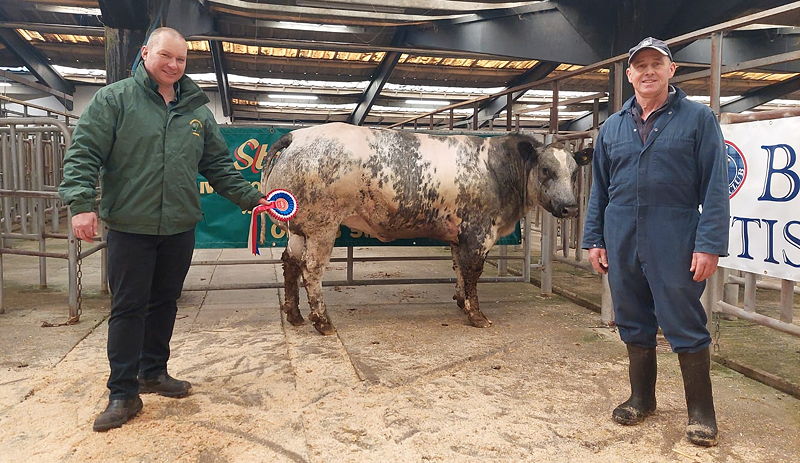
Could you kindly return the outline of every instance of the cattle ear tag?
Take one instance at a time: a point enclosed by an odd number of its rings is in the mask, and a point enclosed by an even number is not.
[[[580,150],[573,155],[575,160],[578,165],[586,165],[590,163],[592,159],[594,149],[591,147]]]

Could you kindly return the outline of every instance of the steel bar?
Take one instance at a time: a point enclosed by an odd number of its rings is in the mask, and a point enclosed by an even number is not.
[[[756,295],[757,281],[756,274],[747,272],[745,275],[744,280],[744,310],[751,312],[755,312],[756,306]]]
[[[782,287],[780,283],[776,283],[765,281],[760,280],[756,282],[756,274],[750,273],[746,273],[746,277],[740,277],[731,275],[728,279],[729,282],[739,284],[745,284],[746,280],[748,276],[752,275],[752,279],[756,287],[762,289],[768,289],[781,291]],[[794,290],[793,290],[795,294],[800,294],[800,286],[795,286]]]
[[[731,315],[753,322],[759,325],[764,326],[789,334],[800,337],[800,326],[790,323],[788,323],[766,316],[753,312],[749,312],[720,300],[715,303],[714,311]]]
[[[720,111],[721,71],[722,63],[723,32],[716,32],[711,35],[711,57],[710,70],[711,72],[709,84],[710,107],[714,113],[719,117]]]
[[[441,278],[419,279],[408,278],[410,279],[387,279],[365,280],[353,280],[349,282],[345,280],[322,281],[322,286],[326,287],[337,286],[370,286],[393,285],[426,284],[456,284],[456,278]],[[223,290],[246,289],[266,289],[283,288],[283,282],[278,282],[274,283],[251,283],[208,285],[193,287],[184,287],[182,291],[202,291]],[[524,282],[523,277],[482,277],[478,279],[478,283],[493,283]]]
[[[352,262],[373,262],[396,261],[451,261],[453,257],[447,256],[389,256],[385,257],[353,257]],[[211,260],[206,260],[192,261],[190,265],[241,265],[264,264],[280,264],[283,262],[279,259],[232,259],[219,261]],[[507,260],[524,260],[524,257],[515,256],[489,255],[486,259]],[[331,258],[328,262],[346,262],[349,260],[346,258]]]

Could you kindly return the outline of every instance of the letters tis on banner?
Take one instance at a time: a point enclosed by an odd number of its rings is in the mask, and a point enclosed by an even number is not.
[[[800,160],[798,156],[800,152],[800,117],[721,125],[727,154],[730,203],[731,210],[729,256],[720,260],[720,266],[789,280],[800,281]]]

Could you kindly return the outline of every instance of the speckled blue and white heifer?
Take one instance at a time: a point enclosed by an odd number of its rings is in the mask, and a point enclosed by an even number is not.
[[[386,241],[402,238],[434,238],[450,243],[457,280],[455,299],[475,327],[487,327],[492,323],[479,311],[476,284],[482,272],[486,255],[499,237],[511,232],[526,210],[540,204],[558,218],[575,216],[578,210],[573,188],[578,166],[576,158],[587,164],[591,156],[585,152],[575,156],[558,143],[545,146],[530,136],[519,134],[483,138],[463,135],[437,136],[384,129],[372,129],[340,123],[332,123],[293,131],[275,143],[268,154],[268,160],[280,152],[271,170],[266,172],[262,181],[265,192],[279,187],[290,190],[298,200],[298,214],[288,223],[289,241],[283,256],[285,299],[282,309],[293,326],[304,322],[298,308],[300,275],[304,277],[311,312],[308,316],[319,333],[332,334],[334,329],[327,315],[321,291],[322,276],[341,224]],[[275,222],[284,230],[287,223]]]

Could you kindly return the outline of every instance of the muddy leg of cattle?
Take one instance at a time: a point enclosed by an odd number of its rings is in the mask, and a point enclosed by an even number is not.
[[[322,293],[322,279],[325,267],[329,261],[338,228],[337,224],[331,230],[319,229],[315,230],[313,238],[307,238],[305,245],[305,251],[302,261],[302,269],[307,291],[309,305],[311,310],[309,317],[317,331],[324,335],[334,334],[335,330],[328,317]]]
[[[464,283],[458,263],[457,253],[458,248],[454,245],[451,245],[451,252],[453,260],[453,269],[455,273],[457,281],[455,289],[456,291],[453,297],[457,304],[460,309],[465,310],[465,304]]]
[[[302,236],[295,234],[290,234],[287,246],[282,255],[285,297],[284,303],[281,309],[286,315],[287,321],[294,326],[298,326],[303,324],[304,320],[299,310],[299,280],[302,273],[302,263],[301,259],[305,248],[305,240]]]
[[[493,323],[480,311],[477,293],[477,281],[482,273],[485,260],[485,254],[476,247],[464,245],[458,245],[453,248],[454,266],[456,270],[459,286],[463,289],[464,301],[463,309],[466,313],[472,325],[481,328],[490,326]]]

